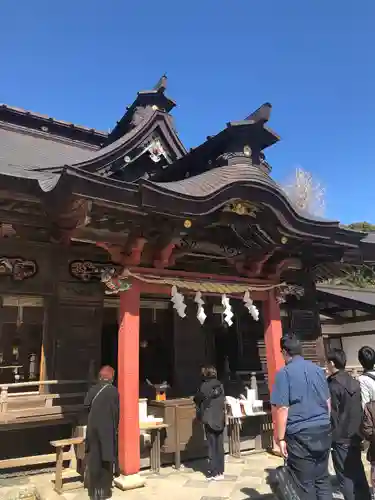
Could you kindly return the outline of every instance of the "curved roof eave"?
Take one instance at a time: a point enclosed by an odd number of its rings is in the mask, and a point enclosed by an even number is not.
[[[209,214],[219,209],[231,200],[236,199],[242,199],[265,204],[277,214],[281,224],[287,223],[301,234],[313,234],[331,239],[334,233],[340,240],[344,240],[349,245],[357,246],[364,234],[343,230],[339,225],[339,221],[322,219],[302,211],[295,207],[284,191],[266,174],[261,171],[258,167],[246,165],[232,165],[214,169],[193,177],[173,182],[159,183],[151,181],[143,181],[141,186],[142,192],[142,200],[144,205],[168,213],[179,214],[187,216],[199,216]],[[169,197],[170,202],[166,202]]]
[[[281,198],[288,209],[295,217],[303,221],[324,226],[339,226],[339,221],[333,220],[329,220],[313,215],[301,210],[295,206],[281,187],[270,177],[256,166],[244,165],[235,165],[218,167],[193,177],[173,182],[156,182],[148,180],[143,181],[142,184],[145,190],[149,189],[171,197],[181,199],[199,204],[200,210],[206,209],[210,203],[212,206],[208,209],[209,213],[216,209],[213,200],[221,193],[229,188],[233,189],[242,187],[246,185],[250,187],[260,187],[269,191]],[[227,201],[233,198],[232,194]]]
[[[88,172],[72,166],[63,166],[59,172],[55,171],[54,176],[47,182],[39,180],[39,187],[42,192],[42,196],[60,196],[67,198],[72,195],[94,200],[98,200],[105,201],[114,205],[132,208],[141,208],[139,190],[138,185],[127,182],[120,181],[104,177],[97,174]]]

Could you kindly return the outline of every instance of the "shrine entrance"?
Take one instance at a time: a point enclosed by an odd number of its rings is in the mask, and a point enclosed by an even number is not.
[[[140,311],[139,372],[140,397],[146,397],[152,399],[154,395],[154,391],[148,382],[155,384],[166,382],[173,387],[174,369],[173,340],[173,312],[170,300],[161,298],[141,298]],[[101,338],[101,365],[110,365],[116,370],[116,383],[117,383],[118,351],[118,314],[119,302],[118,298],[110,298],[105,301],[102,333]]]

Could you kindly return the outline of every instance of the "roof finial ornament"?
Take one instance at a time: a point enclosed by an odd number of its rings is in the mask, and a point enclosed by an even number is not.
[[[256,122],[265,123],[269,121],[271,112],[272,106],[271,104],[267,102],[262,105],[255,111],[249,115],[246,119],[247,120],[256,123]]]
[[[161,93],[165,92],[165,91],[167,87],[167,75],[165,72],[158,81],[156,85],[154,86],[153,90],[155,90]]]

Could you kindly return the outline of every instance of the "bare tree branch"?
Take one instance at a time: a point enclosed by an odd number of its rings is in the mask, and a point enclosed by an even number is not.
[[[306,211],[313,215],[319,216],[323,216],[325,211],[325,188],[318,182],[314,180],[311,173],[300,168],[297,168],[293,177],[283,188],[295,206],[301,210]]]

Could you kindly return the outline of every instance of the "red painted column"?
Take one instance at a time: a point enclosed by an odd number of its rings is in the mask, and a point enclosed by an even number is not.
[[[118,340],[118,388],[120,395],[119,453],[119,460],[121,473],[125,475],[130,475],[137,474],[140,469],[140,440],[139,417],[139,325],[140,303],[140,289],[139,282],[134,280],[131,287],[128,291],[120,293],[119,335]]]
[[[282,326],[280,314],[280,308],[277,302],[274,290],[268,292],[268,299],[263,303],[264,311],[265,333],[265,342],[269,393],[271,395],[277,371],[284,366],[285,362],[281,353],[280,342],[282,335]],[[275,414],[273,410],[272,412],[273,428],[275,433]],[[276,452],[275,437],[274,435],[274,442],[273,447]]]
[[[277,302],[274,291],[272,289],[268,294],[268,300],[264,301],[263,306],[265,329],[265,334],[264,336],[265,340],[266,356],[268,376],[268,385],[270,393],[271,393],[274,384],[276,372],[285,365],[280,346],[280,340],[282,336],[282,326],[280,314],[280,308]]]

